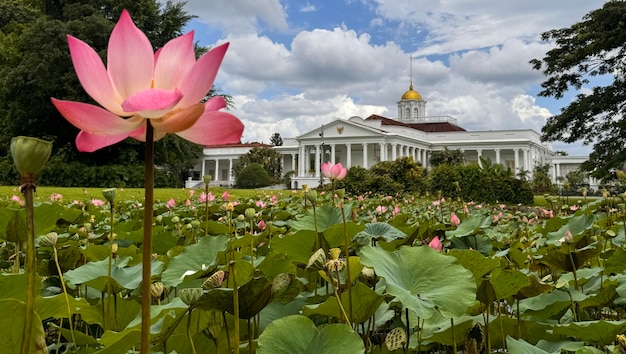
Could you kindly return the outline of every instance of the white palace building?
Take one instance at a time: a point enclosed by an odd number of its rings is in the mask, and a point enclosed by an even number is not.
[[[274,146],[282,155],[283,173],[293,171],[291,188],[298,189],[305,183],[310,187],[318,187],[320,180],[320,164],[327,161],[340,162],[346,167],[359,166],[368,168],[380,161],[394,160],[399,157],[409,156],[428,169],[431,153],[446,149],[463,151],[467,163],[481,163],[479,157],[513,170],[516,174],[528,170],[531,177],[534,166],[549,164],[552,180],[556,183],[587,160],[587,156],[562,156],[555,154],[550,145],[541,142],[539,133],[531,129],[487,131],[468,131],[457,125],[457,119],[447,116],[426,116],[426,102],[411,84],[409,88],[397,103],[398,117],[394,119],[375,115],[364,118],[354,116],[347,119],[338,119],[294,138],[285,138],[282,146]],[[203,184],[201,176],[212,175],[211,186],[234,186],[235,180],[231,169],[241,156],[255,146],[270,146],[261,144],[231,144],[218,146],[205,146],[203,156],[194,170],[195,174],[186,181],[186,188],[192,188]]]

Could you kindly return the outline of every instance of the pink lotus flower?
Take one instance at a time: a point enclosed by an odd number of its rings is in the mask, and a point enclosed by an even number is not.
[[[91,204],[97,207],[100,207],[104,205],[104,201],[100,199],[92,199],[91,202]]]
[[[429,246],[429,247],[433,249],[438,251],[442,251],[442,245],[437,235],[430,241]]]
[[[261,219],[257,224],[258,229],[263,230],[267,229],[266,228],[266,225],[263,219]]]
[[[331,180],[340,180],[344,179],[347,173],[347,168],[344,168],[341,163],[333,164],[330,162],[326,162],[321,164],[321,170],[322,174]]]
[[[457,215],[453,212],[451,215],[450,220],[450,222],[453,227],[457,227],[460,223],[460,220]]]
[[[85,103],[52,99],[53,104],[70,123],[81,130],[76,139],[78,151],[92,152],[130,137],[145,142],[146,126],[148,119],[154,128],[154,139],[158,140],[168,133],[174,133],[194,143],[207,145],[239,142],[244,126],[234,115],[217,111],[227,106],[225,100],[219,96],[211,98],[205,104],[200,103],[212,86],[228,44],[221,45],[211,50],[196,61],[192,32],[171,40],[155,53],[146,35],[135,26],[128,12],[124,10],[109,39],[106,68],[96,52],[83,41],[68,35],[68,43],[73,64],[79,80],[85,90],[101,107]]]
[[[229,193],[230,192],[226,191],[222,194],[222,200],[225,201],[229,201],[230,197]]]
[[[380,205],[376,207],[375,211],[379,214],[383,214],[387,211],[387,207],[384,206],[380,206]]]
[[[166,207],[169,209],[171,209],[175,207],[175,201],[172,197],[166,204]]]

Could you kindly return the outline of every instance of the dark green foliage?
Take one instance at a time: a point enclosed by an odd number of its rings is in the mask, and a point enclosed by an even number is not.
[[[336,185],[337,188],[345,188],[349,193],[356,194],[363,194],[369,191],[390,195],[407,192],[412,193],[421,193],[427,189],[426,184],[425,172],[424,168],[415,163],[411,157],[402,157],[392,161],[384,161],[376,164],[369,170],[359,167],[353,167],[349,169],[345,179]]]
[[[549,165],[546,165],[540,166],[536,166],[533,175],[533,179],[531,184],[533,193],[537,194],[554,193],[556,190],[556,186],[553,184],[549,175]]]
[[[429,160],[430,166],[435,167],[443,164],[454,165],[460,165],[465,163],[464,155],[462,151],[458,149],[454,150],[450,150],[445,146],[444,150],[438,151],[433,151]]]
[[[542,130],[543,141],[558,141],[571,142],[582,141],[587,144],[594,144],[594,148],[583,168],[592,172],[595,177],[604,178],[612,168],[621,168],[626,160],[626,127],[623,117],[626,112],[626,107],[623,103],[626,96],[626,81],[624,77],[626,49],[626,2],[613,0],[605,3],[602,8],[590,12],[580,21],[567,28],[555,29],[542,34],[542,39],[556,43],[556,47],[548,52],[543,59],[535,59],[530,62],[533,68],[544,73],[546,79],[541,85],[543,89],[539,96],[562,98],[572,89],[578,90],[589,83],[589,78],[601,76],[603,78],[595,81],[591,94],[579,94],[559,114],[549,118]]]
[[[452,166],[445,164],[436,167],[429,173],[430,189],[433,194],[448,198],[460,198],[466,201],[533,204],[533,194],[528,182],[513,177],[510,172],[495,168],[489,163],[484,163],[482,168],[476,164],[472,164]]]
[[[273,146],[282,146],[283,144],[283,140],[280,134],[276,132],[271,136],[270,141],[271,142]]]
[[[236,184],[236,188],[258,188],[268,186],[270,183],[270,178],[266,170],[260,164],[256,163],[250,163],[237,175]]]
[[[280,181],[282,173],[282,168],[281,164],[282,154],[278,151],[270,147],[253,147],[249,152],[239,157],[239,162],[233,166],[233,172],[236,178],[248,165],[255,163],[261,165],[272,180],[271,183],[277,183]]]

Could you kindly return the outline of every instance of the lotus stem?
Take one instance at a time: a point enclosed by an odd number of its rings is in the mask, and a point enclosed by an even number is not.
[[[33,192],[35,185],[30,181],[26,181],[22,178],[23,186],[21,190],[25,197],[26,215],[26,227],[27,249],[26,261],[25,265],[27,276],[27,292],[25,304],[26,310],[21,348],[21,353],[26,354],[30,352],[30,347],[32,330],[35,314],[34,304],[35,300],[35,285],[37,273],[36,266],[36,255],[34,241],[34,217]],[[15,243],[18,255],[19,255],[19,241]],[[17,268],[19,271],[19,257],[20,256],[16,256]]]
[[[230,265],[233,281],[233,304],[234,310],[233,308],[234,316],[234,336],[237,344],[234,349],[234,354],[239,354],[240,329],[239,326],[239,300],[238,287],[236,279],[236,271],[235,262],[231,260]]]
[[[348,303],[350,318],[351,319],[353,318],[352,289],[352,281],[351,277],[349,247],[350,242],[348,238],[347,228],[345,215],[344,210],[343,200],[342,199],[340,208],[342,217],[344,238],[344,252],[346,256],[346,276],[347,278],[346,283],[348,295]]]
[[[457,346],[455,334],[454,327],[454,322],[453,318],[450,319],[451,323],[452,340],[453,344],[453,353],[457,354]]]
[[[71,336],[74,347],[74,352],[78,353],[76,342],[74,334],[72,314],[69,302],[69,299],[66,286],[63,278],[63,274],[60,267],[59,262],[58,254],[57,249],[55,244],[53,247],[55,263],[59,276],[64,295],[65,300],[68,314],[68,318]]]
[[[104,326],[105,330],[108,326],[108,322],[106,322],[110,319],[111,313],[111,305],[112,283],[111,285],[112,279],[112,269],[113,247],[113,238],[114,240],[113,231],[114,205],[114,204],[111,200],[110,205],[110,224],[109,247],[108,275],[107,282],[107,287],[108,293],[107,298],[108,302],[107,306],[107,310],[105,313]]]
[[[186,332],[192,351],[193,354],[196,354],[196,351],[192,336],[191,335],[190,330],[191,318],[192,314],[193,306],[190,306],[188,310],[187,326],[186,331]]]
[[[154,193],[154,130],[149,120],[146,120],[145,164],[145,188],[144,211],[144,231],[142,247],[142,274],[141,297],[141,304],[142,308],[141,315],[141,354],[148,354],[150,347],[150,326],[151,318],[150,314],[151,300],[151,271],[152,249],[152,226]]]

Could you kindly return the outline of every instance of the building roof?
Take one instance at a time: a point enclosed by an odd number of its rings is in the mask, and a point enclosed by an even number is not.
[[[238,143],[224,144],[208,145],[204,145],[204,148],[222,148],[235,147],[239,148],[244,147],[273,147],[273,145],[255,142],[251,142],[253,143]]]
[[[388,118],[373,114],[369,116],[366,120],[377,120],[381,121],[381,125],[388,125],[399,126],[413,129],[418,130],[425,132],[441,132],[462,131],[466,131],[465,129],[449,122],[435,122],[413,123],[406,123],[393,119]],[[425,118],[426,121],[429,118]]]
[[[411,84],[408,91],[407,91],[402,95],[401,100],[422,100],[422,97],[420,93],[414,90],[413,85]]]

